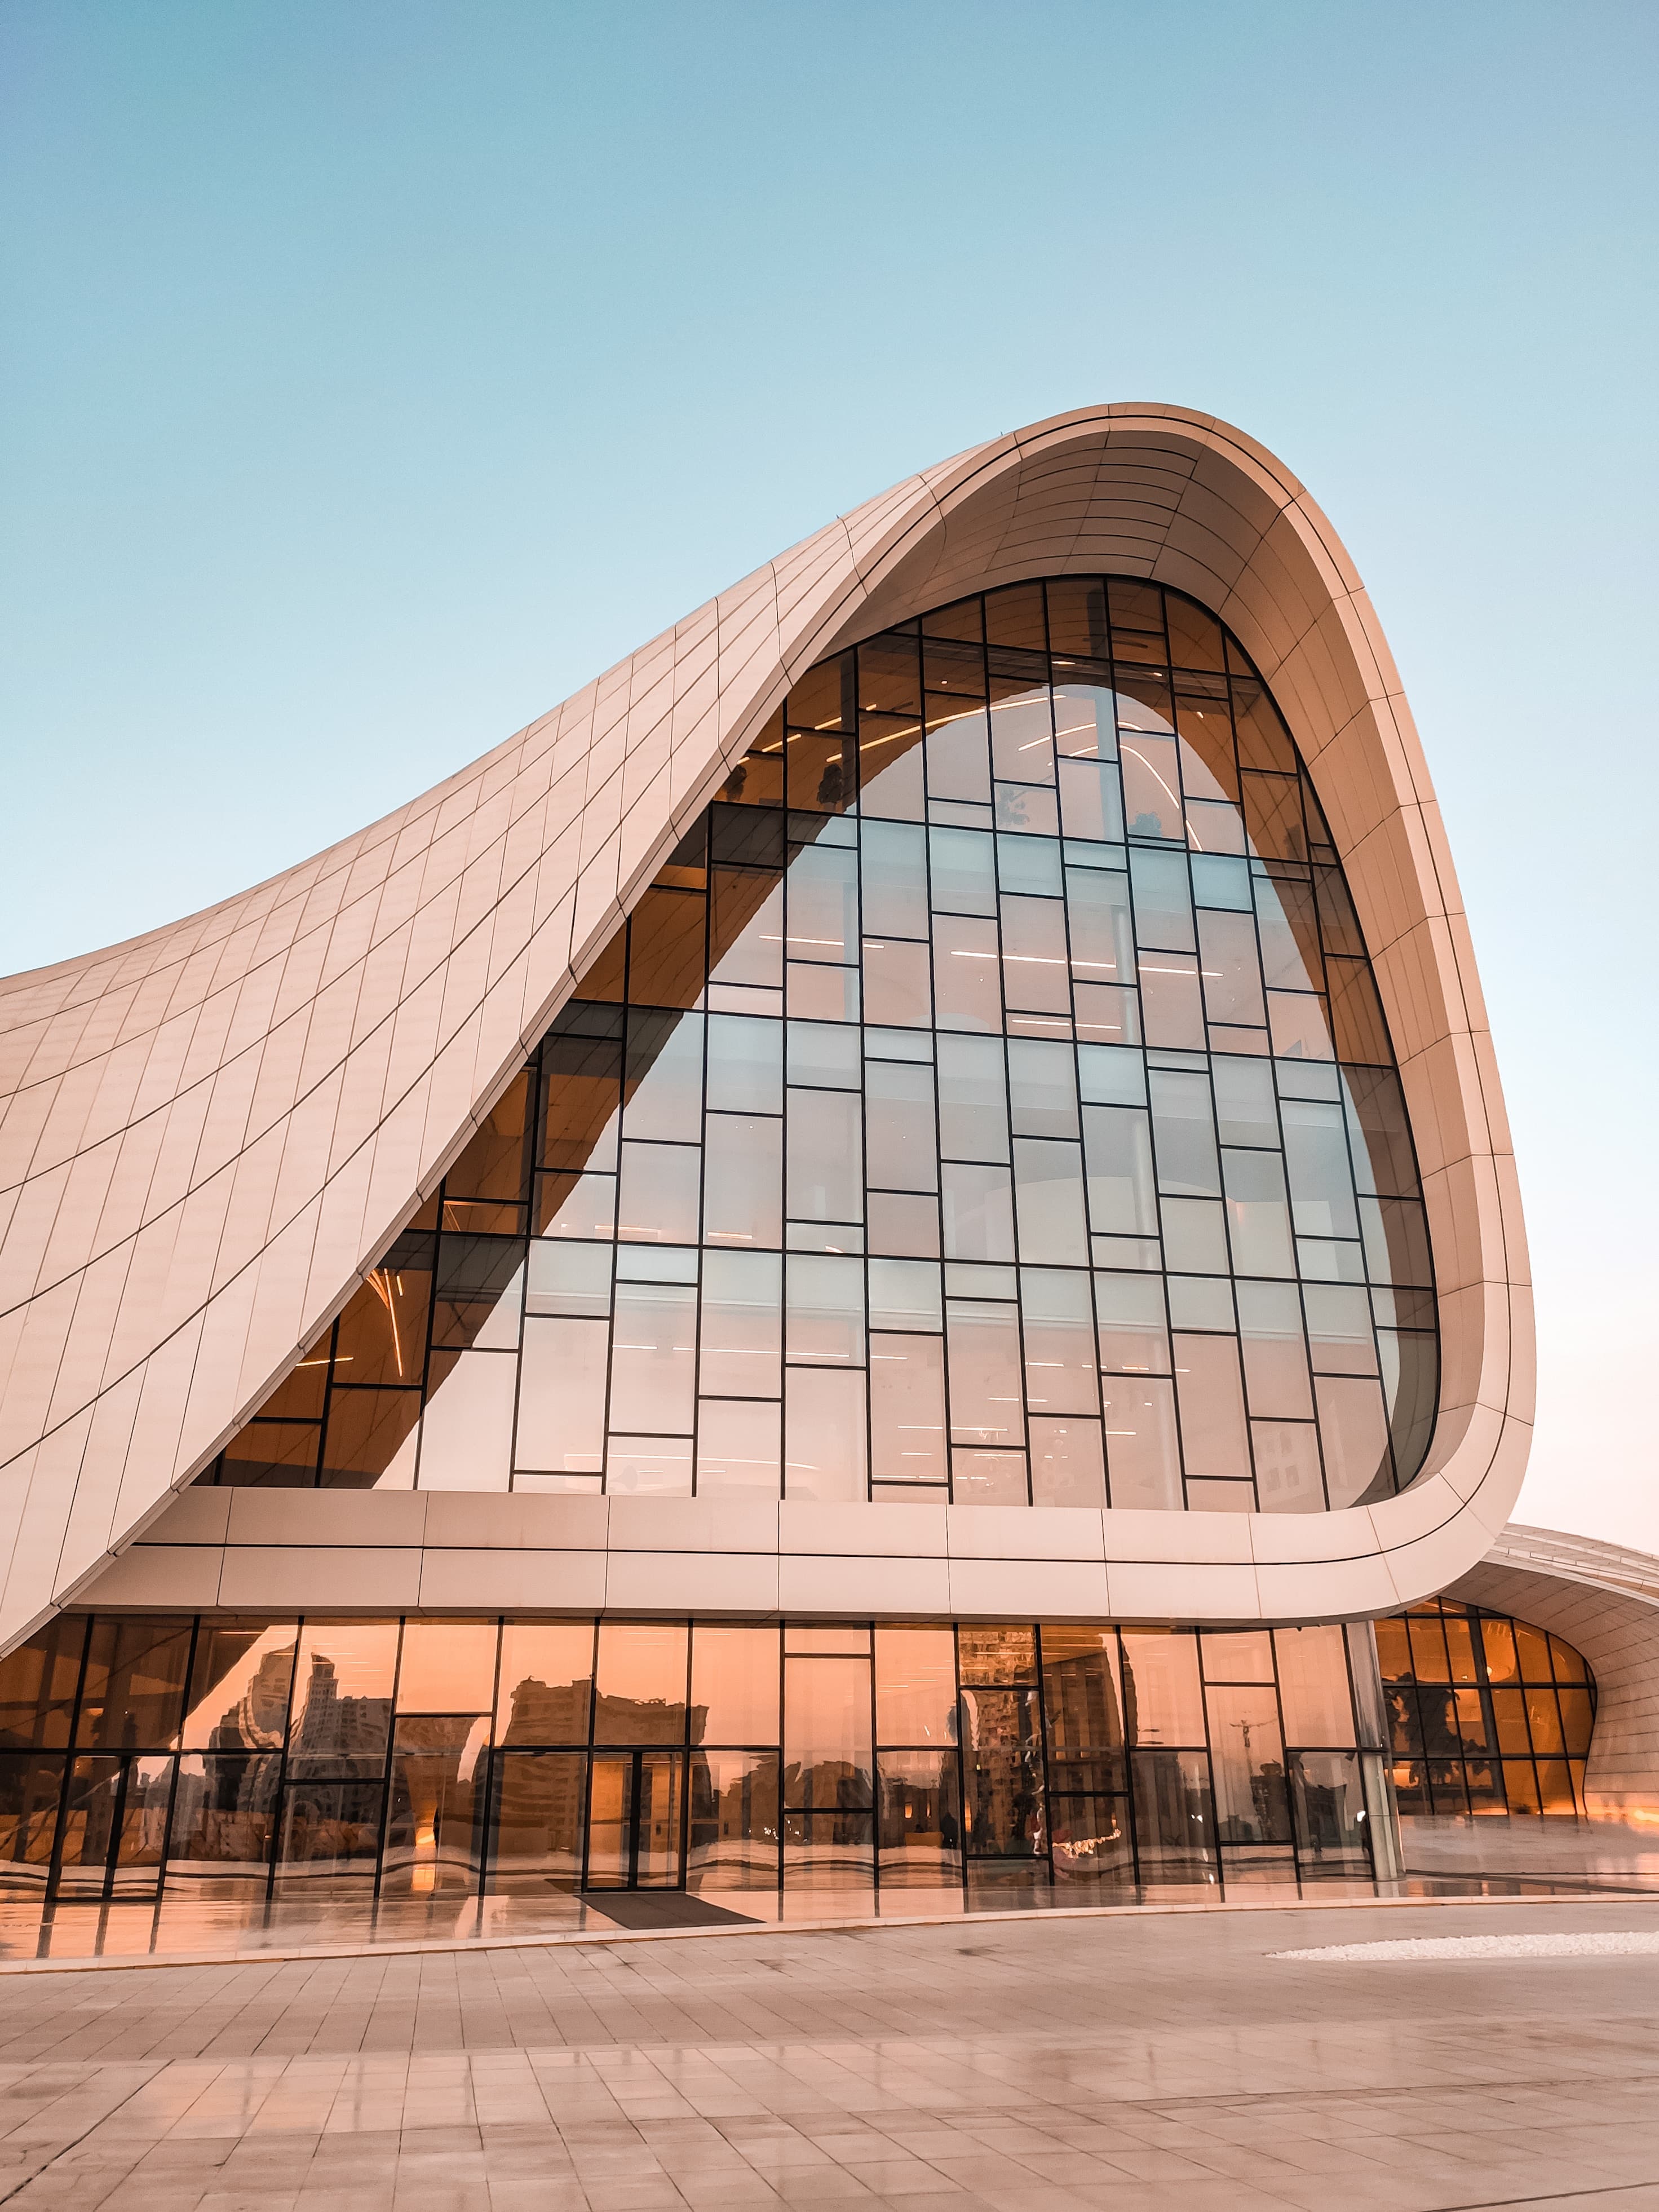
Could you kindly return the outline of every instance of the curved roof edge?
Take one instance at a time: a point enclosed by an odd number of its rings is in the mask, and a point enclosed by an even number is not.
[[[1659,1557],[1595,1539],[1511,1522],[1503,1529],[1483,1559],[1452,1583],[1447,1595],[1512,1614],[1560,1636],[1588,1660],[1596,1680],[1597,1706],[1586,1778],[1588,1808],[1597,1816],[1644,1816],[1648,1825],[1659,1811]]]
[[[294,1362],[453,1160],[621,916],[798,676],[829,651],[963,592],[1046,574],[1115,570],[1165,581],[1206,603],[1241,637],[1290,720],[1345,863],[1392,1030],[1419,1153],[1438,1278],[1443,1364],[1440,1417],[1425,1474],[1383,1504],[1312,1516],[1249,1516],[1277,1616],[1378,1610],[1439,1587],[1486,1550],[1518,1491],[1529,1435],[1532,1341],[1523,1231],[1504,1110],[1468,932],[1429,775],[1393,664],[1357,574],[1329,524],[1282,463],[1224,422],[1179,408],[1126,404],[1079,410],[994,440],[895,486],[755,571],[481,759],[365,830],[241,896],[125,944],[0,984],[0,1646],[76,1593],[213,1455]],[[1106,1513],[1109,1542],[1208,1581],[1234,1549],[1211,1524],[1243,1516]]]

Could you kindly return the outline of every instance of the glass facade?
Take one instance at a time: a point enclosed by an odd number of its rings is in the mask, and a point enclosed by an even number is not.
[[[825,1499],[1313,1512],[1377,1499],[1409,1483],[1426,1455],[1438,1387],[1432,1274],[1413,1148],[1380,1000],[1331,836],[1286,726],[1238,644],[1193,600],[1133,580],[1071,578],[971,597],[828,659],[805,676],[598,959],[459,1163],[339,1317],[203,1479],[228,1484],[763,1495]],[[614,1778],[619,1805],[659,1789],[638,1761]]]
[[[1448,1599],[1430,1599],[1401,1616],[1376,1622],[1377,1650],[1389,1711],[1394,1780],[1399,1809],[1404,1815],[1581,1815],[1585,1812],[1584,1778],[1595,1705],[1595,1684],[1585,1659],[1561,1639],[1539,1628]]]
[[[66,1615],[0,1663],[0,1896],[85,1901],[519,1896],[657,1888],[783,1899],[927,1903],[1113,1902],[1158,1886],[1370,1877],[1365,1760],[1375,1803],[1383,1755],[1356,1727],[1350,1652],[1370,1668],[1370,1643],[1336,1626],[1217,1633],[1096,1625],[845,1625],[569,1620],[262,1620]]]

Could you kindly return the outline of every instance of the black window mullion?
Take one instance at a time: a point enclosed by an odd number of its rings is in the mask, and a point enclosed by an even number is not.
[[[91,1637],[96,1616],[89,1613],[83,1618],[82,1648],[60,1785],[58,1814],[52,1855],[49,1863],[46,1895],[48,1904],[55,1901],[61,1877],[63,1852],[65,1844],[70,1793],[73,1779],[88,1662]]]

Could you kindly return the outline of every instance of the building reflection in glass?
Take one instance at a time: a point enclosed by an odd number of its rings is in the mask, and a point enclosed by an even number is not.
[[[1403,1805],[1496,1808],[1527,1818],[1578,1803],[1595,1688],[1578,1654],[1528,1626],[1440,1601],[1376,1625],[1393,1741],[1371,1741],[1360,1715],[1380,1709],[1369,1631],[1334,1626],[1219,1632],[1091,1624],[743,1624],[666,1620],[59,1620],[0,1664],[0,1882],[9,1894],[83,1899],[543,1896],[628,1887],[834,1897],[836,1911],[887,1893],[934,1891],[982,1902],[1107,1901],[1157,1887],[1370,1877],[1369,1822],[1385,1801],[1389,1765]]]

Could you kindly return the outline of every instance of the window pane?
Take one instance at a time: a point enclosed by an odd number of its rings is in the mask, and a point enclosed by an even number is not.
[[[1587,1758],[1591,1738],[1592,1709],[1589,1692],[1587,1687],[1564,1686],[1558,1692],[1562,1723],[1563,1740],[1566,1752],[1572,1759],[1582,1759]]]
[[[278,1895],[343,1896],[371,1893],[380,1849],[385,1790],[378,1781],[302,1781],[289,1784],[283,1812],[276,1874]]]
[[[336,1374],[356,1385],[410,1385],[421,1382],[424,1363],[432,1276],[429,1258],[425,1265],[406,1264],[396,1246],[385,1266],[371,1272],[341,1315],[335,1357]],[[429,1249],[429,1240],[405,1238],[399,1244]]]
[[[1032,1416],[1029,1423],[1032,1501],[1036,1505],[1099,1508],[1106,1504],[1105,1467],[1101,1425],[1098,1421]]]
[[[988,718],[984,710],[946,696],[928,701],[928,732],[925,746],[927,787],[930,800],[988,804],[991,796],[988,749]]]
[[[1037,1691],[1027,1688],[974,1688],[962,1691],[966,1847],[974,1856],[1035,1857],[1045,1850],[1047,1844],[1040,1724]]]
[[[593,1661],[593,1626],[591,1622],[508,1621],[504,1626],[501,1656],[497,1714],[497,1740],[507,1744],[586,1744],[588,1739]]]
[[[529,1319],[525,1323],[514,1458],[520,1468],[548,1472],[599,1474],[603,1469],[605,1399],[609,1360],[610,1328],[606,1319]]]
[[[422,1422],[419,1471],[421,1487],[429,1490],[505,1491],[509,1486],[513,1443],[514,1402],[518,1377],[518,1361],[506,1352],[471,1352],[434,1354],[432,1386]]]
[[[1135,1881],[1133,1854],[1129,1828],[1128,1802],[1127,1796],[1051,1796],[1048,1803],[1054,1871],[1061,1901],[1073,1905],[1110,1901],[1115,1896],[1132,1896]]]
[[[875,1664],[877,1737],[881,1744],[900,1746],[954,1744],[957,1729],[956,1641],[951,1627],[878,1627],[875,1632]]]
[[[696,1486],[699,1495],[738,1491],[775,1497],[781,1493],[781,1407],[778,1401],[703,1398],[698,1407]]]
[[[871,1337],[870,1369],[872,1477],[876,1481],[943,1482],[946,1480],[944,1346],[938,1336],[879,1334]]]
[[[1311,1422],[1252,1421],[1250,1426],[1259,1510],[1266,1512],[1304,1512],[1324,1510],[1324,1492],[1316,1429]]]
[[[1027,1402],[1034,1414],[1095,1414],[1099,1404],[1090,1281],[1085,1272],[1024,1268],[1019,1279],[1023,1314]]]
[[[182,1717],[192,1626],[187,1620],[96,1617],[92,1622],[76,1741],[82,1747],[97,1749],[161,1749],[177,1743]]]
[[[933,1107],[933,1077],[929,1066],[871,1060],[866,1073],[866,1134],[870,1184],[885,1189],[930,1192],[938,1188],[939,1146]]]
[[[782,1109],[782,1024],[758,1018],[718,1014],[710,1016],[708,1025],[708,1109],[741,1114],[780,1114]]]
[[[1180,1510],[1181,1480],[1172,1386],[1167,1380],[1125,1376],[1103,1379],[1110,1502],[1113,1506],[1163,1510]]]
[[[884,1888],[926,1890],[958,1887],[962,1879],[961,1830],[957,1753],[954,1748],[882,1753],[879,1762],[879,1817],[880,1875]]]
[[[742,1745],[775,1742],[779,1735],[780,1656],[779,1630],[775,1626],[728,1626],[699,1623],[694,1627],[692,1649],[691,1734],[693,1743]]]
[[[1003,1046],[999,1040],[942,1036],[937,1039],[940,1148],[944,1158],[952,1160],[1006,1163],[1010,1158],[1007,1098]]]
[[[623,1282],[617,1285],[617,1312],[611,1358],[611,1429],[642,1435],[690,1435],[696,1381],[696,1295],[694,1286]]]
[[[946,1259],[1008,1264],[1015,1258],[1012,1178],[1008,1167],[946,1161],[941,1170],[944,1253]]]
[[[782,1242],[783,1125],[778,1119],[711,1114],[706,1121],[702,1234],[706,1242],[745,1249],[777,1248]]]
[[[77,1756],[70,1761],[60,1841],[59,1894],[67,1897],[102,1897],[106,1890],[111,1860],[118,1838],[118,1818],[124,1763],[118,1757],[106,1754]]]
[[[61,1754],[0,1753],[0,1898],[37,1899],[44,1894],[56,1836],[65,1761]]]
[[[1368,1880],[1371,1869],[1366,1844],[1366,1816],[1357,1753],[1350,1752],[1298,1752],[1291,1754],[1290,1773],[1297,1854],[1301,1871],[1352,1880]]]
[[[1206,1736],[1196,1639],[1190,1632],[1125,1628],[1122,1632],[1126,1722],[1132,1743],[1142,1747],[1203,1747]]]
[[[1229,1230],[1234,1267],[1242,1275],[1293,1277],[1296,1272],[1282,1162],[1275,1153],[1224,1148],[1222,1155]]]
[[[787,1211],[792,1219],[854,1223],[863,1218],[863,1168],[860,1103],[856,1096],[837,1091],[793,1089],[787,1094]]]
[[[963,1623],[958,1628],[958,1663],[962,1680],[969,1684],[1005,1685],[1034,1683],[1037,1678],[1036,1635],[1030,1626],[988,1626]]]
[[[276,1838],[280,1759],[272,1753],[234,1756],[210,1753],[185,1755],[179,1762],[165,1884],[167,1894],[263,1896]]]
[[[594,1741],[616,1745],[682,1743],[685,1737],[688,1630],[684,1623],[606,1621],[600,1621],[597,1667]]]
[[[64,1747],[68,1744],[88,1626],[85,1619],[62,1613],[0,1662],[0,1748]]]
[[[870,1808],[873,1798],[870,1661],[859,1659],[805,1657],[786,1659],[783,1753],[785,1804],[810,1813]]]
[[[109,1893],[115,1899],[149,1899],[156,1896],[161,1875],[170,1805],[174,1791],[176,1760],[169,1757],[141,1757],[127,1762]]]
[[[1042,1635],[1043,1698],[1048,1727],[1051,1789],[1058,1793],[1115,1794],[1126,1790],[1125,1739],[1120,1686],[1116,1632],[1109,1627],[1083,1627],[1045,1625]]]
[[[1245,1281],[1237,1285],[1237,1302],[1247,1393],[1252,1414],[1291,1420],[1310,1419],[1313,1411],[1301,1305],[1294,1285]]]
[[[776,1752],[738,1751],[699,1751],[690,1761],[690,1849],[686,1875],[686,1888],[695,1893],[776,1889],[779,1880],[779,1760]]]
[[[1277,1704],[1271,1688],[1211,1687],[1206,1693],[1217,1800],[1217,1837],[1221,1844],[1242,1846],[1284,1844],[1291,1841],[1291,1825]]]
[[[1327,1237],[1358,1237],[1359,1227],[1341,1107],[1314,1101],[1286,1099],[1281,1108],[1292,1205],[1293,1224],[1298,1234]]]
[[[1058,771],[1061,823],[1067,839],[1098,843],[1120,844],[1124,836],[1122,788],[1119,772],[1109,755],[1097,760],[1084,756],[1061,759]],[[1061,733],[1061,744],[1073,743],[1085,747],[1097,732],[1091,720],[1078,719]]]
[[[866,937],[863,951],[864,991],[864,1018],[870,1024],[902,1027],[927,1028],[932,1011],[929,952],[927,944],[890,939],[877,939]]]
[[[1352,1744],[1354,1732],[1343,1633],[1340,1626],[1324,1626],[1278,1630],[1273,1632],[1285,1726],[1291,1743],[1332,1747]]]
[[[950,1359],[951,1437],[954,1443],[994,1448],[1018,1446],[1024,1443],[1024,1414],[1018,1318],[1015,1307],[988,1302],[952,1300],[947,1303],[947,1339]]]
[[[606,1489],[611,1495],[691,1495],[694,1489],[694,1468],[691,1436],[660,1437],[612,1434],[607,1440]]]
[[[864,1267],[860,1261],[846,1255],[789,1254],[786,1264],[787,1297],[785,1348],[789,1361],[840,1366],[863,1364],[865,1358]]]
[[[1004,896],[1001,902],[1002,949],[1005,998],[1009,1007],[1068,1016],[1071,1005],[1065,910],[1060,899]]]
[[[1173,737],[1162,736],[1147,730],[1123,728],[1121,719],[1119,747],[1123,775],[1125,816],[1131,837],[1183,839],[1184,823],[1181,808],[1176,744]]]
[[[793,1368],[789,1372],[786,1402],[785,1486],[787,1497],[836,1502],[856,1502],[867,1497],[865,1375],[862,1371],[840,1372],[829,1369]]]
[[[786,880],[787,923],[787,951],[790,957],[817,962],[844,962],[857,958],[857,855],[852,850],[816,844],[796,852]]]
[[[1148,1115],[1144,1112],[1127,1108],[1087,1105],[1083,1109],[1090,1226],[1097,1235],[1156,1235],[1158,1226]]]
[[[300,1640],[289,1742],[289,1777],[325,1775],[380,1780],[387,1745],[398,1635],[396,1621],[307,1622]],[[294,1814],[304,1829],[314,1816]]]
[[[516,1346],[522,1290],[523,1247],[515,1237],[458,1234],[445,1235],[440,1241],[434,1285],[433,1343],[457,1351],[473,1347],[501,1349]],[[341,1457],[331,1438],[329,1460],[343,1467],[353,1463]],[[337,1378],[351,1383],[357,1378],[347,1369]]]
[[[544,1896],[550,1893],[574,1891],[580,1881],[587,1758],[585,1751],[504,1753],[495,1762],[490,1826],[489,1890],[491,1894]]]
[[[905,939],[925,939],[928,933],[928,917],[926,834],[921,827],[898,823],[874,822],[865,824],[860,836],[864,927],[866,936],[889,934]]]
[[[625,1143],[622,1147],[618,1232],[623,1240],[684,1245],[696,1243],[702,1160],[698,1148],[690,1145]]]
[[[732,986],[780,988],[783,980],[783,890],[781,878],[757,869],[717,868],[712,871],[711,979]],[[781,823],[781,817],[762,816],[746,817],[756,832],[743,843],[758,860],[773,858],[772,824]],[[781,860],[781,838],[778,835],[776,857]]]
[[[286,1731],[297,1632],[294,1621],[267,1625],[202,1622],[198,1630],[191,1689],[181,1742],[185,1749],[279,1751]]]
[[[1086,1266],[1088,1261],[1082,1154],[1077,1144],[1050,1139],[1019,1136],[1014,1139],[1014,1179],[1021,1259],[1045,1266]]]
[[[1519,1673],[1513,1631],[1510,1621],[1484,1615],[1480,1621],[1484,1656],[1489,1680],[1495,1683],[1519,1680]]]
[[[1231,1336],[1179,1334],[1172,1340],[1180,1409],[1182,1444],[1187,1479],[1249,1479],[1251,1472],[1236,1340]]]
[[[943,915],[935,920],[933,945],[935,1021],[944,1030],[999,1032],[1002,1026],[1000,953],[997,927],[994,920]]]
[[[1358,1377],[1319,1376],[1315,1382],[1330,1504],[1333,1510],[1361,1502],[1379,1482],[1390,1487],[1387,1426],[1379,1383]]]
[[[441,1714],[398,1720],[394,1741],[381,1887],[382,1895],[459,1896],[477,1893],[483,1837],[481,1795],[486,1777],[489,1741],[488,1715]]]
[[[705,1394],[777,1399],[781,1394],[782,1307],[782,1260],[778,1255],[712,1251],[705,1255],[702,1322],[701,1386]]]
[[[574,1175],[589,1170],[602,1171],[614,1167],[617,1119],[620,1112],[623,1060],[619,1023],[612,1017],[605,1022],[605,1035],[558,1035],[560,1026],[580,1018],[580,1006],[568,1006],[543,1047],[544,1092],[541,1166]]]
[[[398,1681],[398,1713],[488,1714],[494,1704],[497,1631],[495,1621],[454,1621],[410,1620],[404,1624]]]

